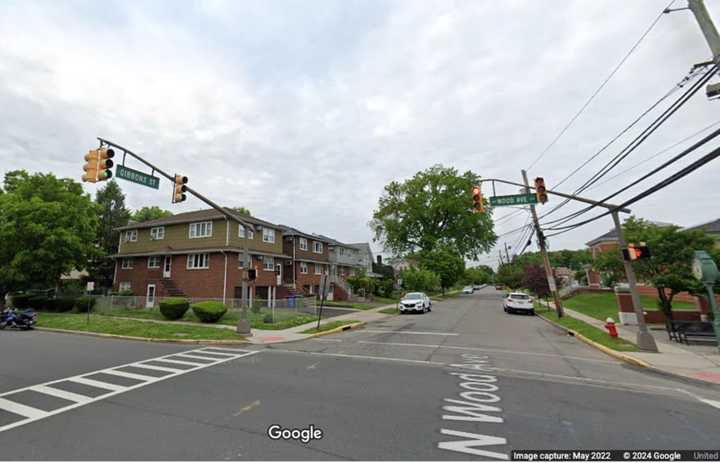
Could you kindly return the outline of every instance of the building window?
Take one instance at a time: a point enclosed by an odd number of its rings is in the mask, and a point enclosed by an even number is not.
[[[138,238],[138,230],[127,230],[124,235],[124,241],[127,242],[136,242]]]
[[[120,282],[119,285],[119,292],[127,292],[132,290],[131,286],[131,282]]]
[[[187,261],[187,269],[205,269],[209,268],[209,253],[200,253],[198,254],[189,254]]]
[[[339,254],[340,256],[344,255],[344,248],[340,247],[339,250]]]
[[[246,232],[246,226],[245,228],[242,224],[238,224],[238,237],[243,238],[245,238]],[[248,229],[247,230],[247,239],[251,239],[250,240],[254,239],[254,231],[250,228]]]
[[[212,221],[208,221],[204,222],[191,223],[189,229],[189,238],[195,238],[212,237]]]
[[[163,240],[165,236],[165,228],[164,226],[160,226],[158,227],[152,227],[150,231],[150,236],[152,240]]]
[[[270,228],[265,228],[264,226],[263,231],[263,242],[270,243],[274,243],[275,241],[275,230]]]
[[[124,269],[132,269],[133,267],[133,259],[131,258],[123,258],[122,261],[121,268]]]
[[[321,253],[323,252],[323,246],[321,242],[314,241],[313,243],[314,249],[314,253],[322,254]]]
[[[272,257],[265,256],[263,260],[263,269],[266,271],[273,271],[275,270],[274,265],[274,258]]]
[[[308,272],[308,267],[307,263],[303,262],[300,262],[299,266],[301,275],[302,274],[307,274]]]
[[[302,250],[307,251],[308,249],[308,242],[306,238],[299,238],[299,249]]]
[[[238,268],[244,268],[245,262],[244,254],[239,253],[238,256]]]
[[[314,265],[315,269],[315,274],[317,275],[321,275],[322,273],[322,265],[318,264],[316,264]]]
[[[161,259],[160,256],[149,256],[148,259],[148,268],[160,268],[161,263]]]

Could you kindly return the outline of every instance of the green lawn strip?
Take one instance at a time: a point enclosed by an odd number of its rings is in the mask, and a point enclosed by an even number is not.
[[[605,346],[617,351],[632,352],[639,351],[636,345],[620,338],[612,338],[604,331],[586,323],[566,315],[559,320],[555,311],[536,305],[536,313],[564,327],[579,333],[591,340]]]
[[[614,319],[618,319],[618,307],[616,298],[614,293],[609,292],[607,293],[582,293],[563,301],[563,305],[568,308],[575,310],[584,314],[603,321],[610,317]],[[652,297],[641,295],[641,304],[645,310],[657,310],[656,299]],[[677,301],[673,303],[673,310],[683,311],[696,310],[696,306],[692,303]]]
[[[373,302],[368,303],[364,302],[358,302],[336,301],[325,301],[324,306],[330,307],[345,308],[361,310],[366,310],[378,307],[385,304]]]
[[[335,321],[331,321],[327,323],[321,325],[319,329],[317,328],[313,328],[306,330],[301,333],[305,334],[314,334],[320,332],[328,331],[342,326],[353,324],[360,322],[357,320],[337,320]]]
[[[280,330],[304,324],[317,319],[316,315],[288,311],[276,309],[272,323],[264,323],[265,315],[272,314],[272,310],[264,309],[257,312],[248,309],[248,317],[251,327],[257,329],[276,330]],[[142,319],[151,319],[161,321],[167,321],[157,309],[112,309],[103,311],[102,315],[110,317],[122,317]],[[241,311],[237,310],[230,310],[216,323],[224,325],[236,325],[241,317]],[[202,323],[190,308],[180,320],[185,322]]]
[[[115,317],[95,314],[91,314],[88,324],[86,314],[63,313],[49,313],[39,312],[37,327],[51,328],[89,332],[159,339],[200,339],[229,340],[242,340],[243,338],[231,330],[199,325],[197,326],[138,321],[122,319]]]

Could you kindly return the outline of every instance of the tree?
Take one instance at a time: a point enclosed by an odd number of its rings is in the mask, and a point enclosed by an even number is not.
[[[604,286],[611,287],[615,286],[618,282],[625,281],[625,272],[622,260],[619,257],[617,249],[610,251],[598,253],[593,261],[593,268],[601,273],[602,282]]]
[[[668,319],[672,319],[672,301],[675,295],[683,291],[697,292],[699,289],[697,280],[693,277],[691,268],[695,250],[713,251],[714,240],[701,231],[682,230],[676,226],[660,226],[643,220],[631,217],[624,222],[623,228],[627,242],[636,243],[643,241],[647,244],[651,252],[651,258],[632,261],[638,280],[651,284],[656,288],[659,301],[658,305]],[[614,255],[615,265],[623,265],[618,252],[608,252],[607,261],[612,261]]]
[[[118,253],[119,233],[115,228],[127,225],[130,217],[130,212],[125,206],[125,197],[119,185],[113,180],[97,190],[95,200],[97,208],[99,222],[96,240],[99,252],[88,264],[89,278],[97,283],[98,287],[107,288],[112,286],[114,271],[114,261],[109,256]]]
[[[487,284],[491,283],[493,278],[494,272],[491,267],[485,265],[481,265],[473,268],[467,268],[464,273],[462,280],[464,284],[472,284],[474,285]]]
[[[157,206],[153,206],[149,207],[145,206],[133,212],[130,218],[133,222],[141,222],[163,218],[172,216],[174,214],[170,211],[164,210]]]
[[[493,224],[489,214],[480,214],[472,212],[472,200],[470,193],[472,186],[479,182],[479,177],[471,171],[459,175],[456,169],[436,165],[401,183],[394,181],[386,185],[370,225],[375,234],[375,240],[383,242],[386,249],[391,251],[396,255],[404,255],[420,251],[430,251],[440,246],[444,246],[454,250],[460,256],[471,259],[477,259],[479,255],[490,250],[496,241]]]
[[[519,264],[506,264],[500,265],[495,276],[495,282],[511,289],[521,288],[522,284],[523,274],[523,269]]]
[[[414,291],[433,292],[440,288],[441,284],[440,277],[431,271],[424,269],[411,268],[401,272],[402,286],[406,291]]]
[[[419,260],[421,268],[431,271],[439,277],[442,291],[444,295],[446,289],[451,287],[463,276],[465,269],[465,263],[463,258],[452,249],[446,246],[440,246],[430,250],[419,252]]]
[[[241,207],[236,207],[230,208],[233,210],[238,213],[238,214],[247,216],[251,216],[251,214],[250,210],[244,207],[240,206]]]
[[[524,288],[526,288],[540,298],[547,298],[551,293],[550,289],[544,268],[539,265],[527,265],[523,270],[522,282],[521,283]]]
[[[368,296],[372,294],[374,290],[375,285],[373,279],[367,276],[365,268],[359,268],[355,270],[353,275],[348,277],[347,280],[348,283],[354,292],[360,293],[364,296]]]
[[[94,255],[98,215],[97,207],[83,190],[80,184],[70,179],[60,179],[51,174],[28,174],[25,170],[7,172],[4,181],[4,193],[0,195],[0,291],[14,291],[54,286],[59,283],[61,275],[75,268],[86,268],[89,259]]]

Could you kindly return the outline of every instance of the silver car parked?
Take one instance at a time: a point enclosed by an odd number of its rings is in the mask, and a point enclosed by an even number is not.
[[[399,307],[400,313],[413,312],[429,312],[432,306],[430,298],[425,293],[419,292],[412,292],[407,294],[400,300]]]

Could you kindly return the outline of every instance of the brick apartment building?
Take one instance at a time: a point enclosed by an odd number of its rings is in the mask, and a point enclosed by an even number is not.
[[[118,291],[130,291],[136,296],[144,296],[148,306],[154,305],[158,297],[175,296],[229,300],[242,298],[243,250],[246,243],[252,266],[258,275],[250,288],[250,299],[273,300],[296,294],[314,295],[319,293],[320,278],[323,273],[330,275],[331,287],[329,298],[340,300],[348,297],[349,290],[345,279],[351,275],[352,265],[337,262],[337,254],[359,250],[326,237],[304,233],[292,228],[274,224],[251,216],[243,216],[254,228],[249,230],[213,209],[205,209],[120,227],[120,243],[116,260],[113,290]]]

